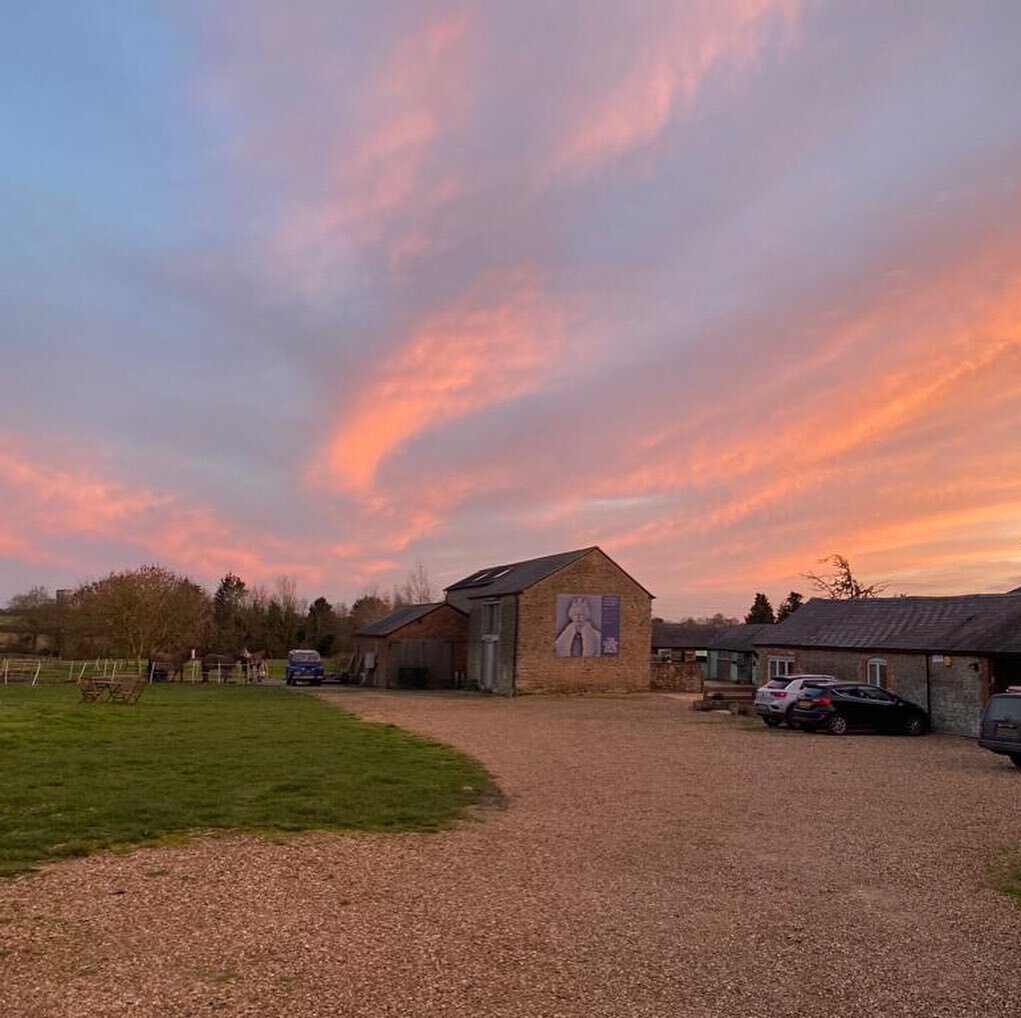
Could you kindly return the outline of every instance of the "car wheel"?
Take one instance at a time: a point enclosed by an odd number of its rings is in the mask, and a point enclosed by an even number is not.
[[[1008,755],[1015,767],[1021,768],[1021,753],[1013,753]]]
[[[910,736],[919,736],[925,733],[925,723],[921,718],[915,717],[910,717],[905,724],[905,733]]]
[[[774,717],[768,716],[763,716],[762,720],[766,726],[771,728],[776,727],[780,724],[779,719]]]
[[[848,723],[846,717],[838,713],[831,716],[826,726],[828,733],[835,735],[842,735],[846,733],[848,729]]]

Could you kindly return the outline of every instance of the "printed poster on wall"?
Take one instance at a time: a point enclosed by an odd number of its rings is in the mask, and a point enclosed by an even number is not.
[[[620,618],[621,612],[620,595],[558,594],[556,606],[556,635],[554,645],[555,655],[559,657],[615,657],[619,655],[620,643]]]

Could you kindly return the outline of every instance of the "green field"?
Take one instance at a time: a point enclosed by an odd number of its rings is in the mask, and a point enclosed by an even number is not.
[[[0,874],[16,873],[56,859],[203,830],[240,829],[262,831],[345,830],[371,831],[436,830],[465,815],[465,809],[494,787],[481,765],[450,747],[413,736],[393,726],[365,723],[313,697],[278,687],[184,684],[150,684],[137,704],[81,703],[75,685],[0,685]]]

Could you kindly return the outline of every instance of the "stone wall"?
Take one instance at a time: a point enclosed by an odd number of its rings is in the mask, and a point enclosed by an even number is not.
[[[650,688],[656,690],[663,690],[693,692],[700,692],[704,681],[703,669],[700,663],[694,662],[677,662],[653,659],[651,663],[651,671]]]
[[[595,549],[585,556],[537,583],[518,596],[516,687],[517,691],[607,691],[648,689],[650,680],[651,616],[651,596],[601,551]],[[617,656],[595,657],[557,657],[554,651],[557,598],[559,594],[619,595],[621,599],[620,652]]]
[[[760,649],[760,683],[768,679],[768,660],[770,656],[791,657],[795,660],[790,672],[831,674],[846,682],[868,682],[868,659],[881,658],[887,663],[885,687],[930,711],[931,730],[967,736],[977,735],[981,714],[988,695],[990,679],[987,660],[973,657],[937,656],[920,653],[897,653],[882,651],[843,651],[818,648],[764,648]]]

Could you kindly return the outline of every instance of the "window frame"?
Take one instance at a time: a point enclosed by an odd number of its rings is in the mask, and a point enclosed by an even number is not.
[[[874,656],[866,659],[866,684],[873,687],[885,688],[889,673],[888,659]]]
[[[497,599],[487,599],[482,602],[482,610],[480,622],[481,628],[481,636],[486,637],[499,637],[501,617],[501,601]]]
[[[793,657],[774,655],[767,656],[767,676],[768,680],[785,678],[795,674],[794,661]]]

